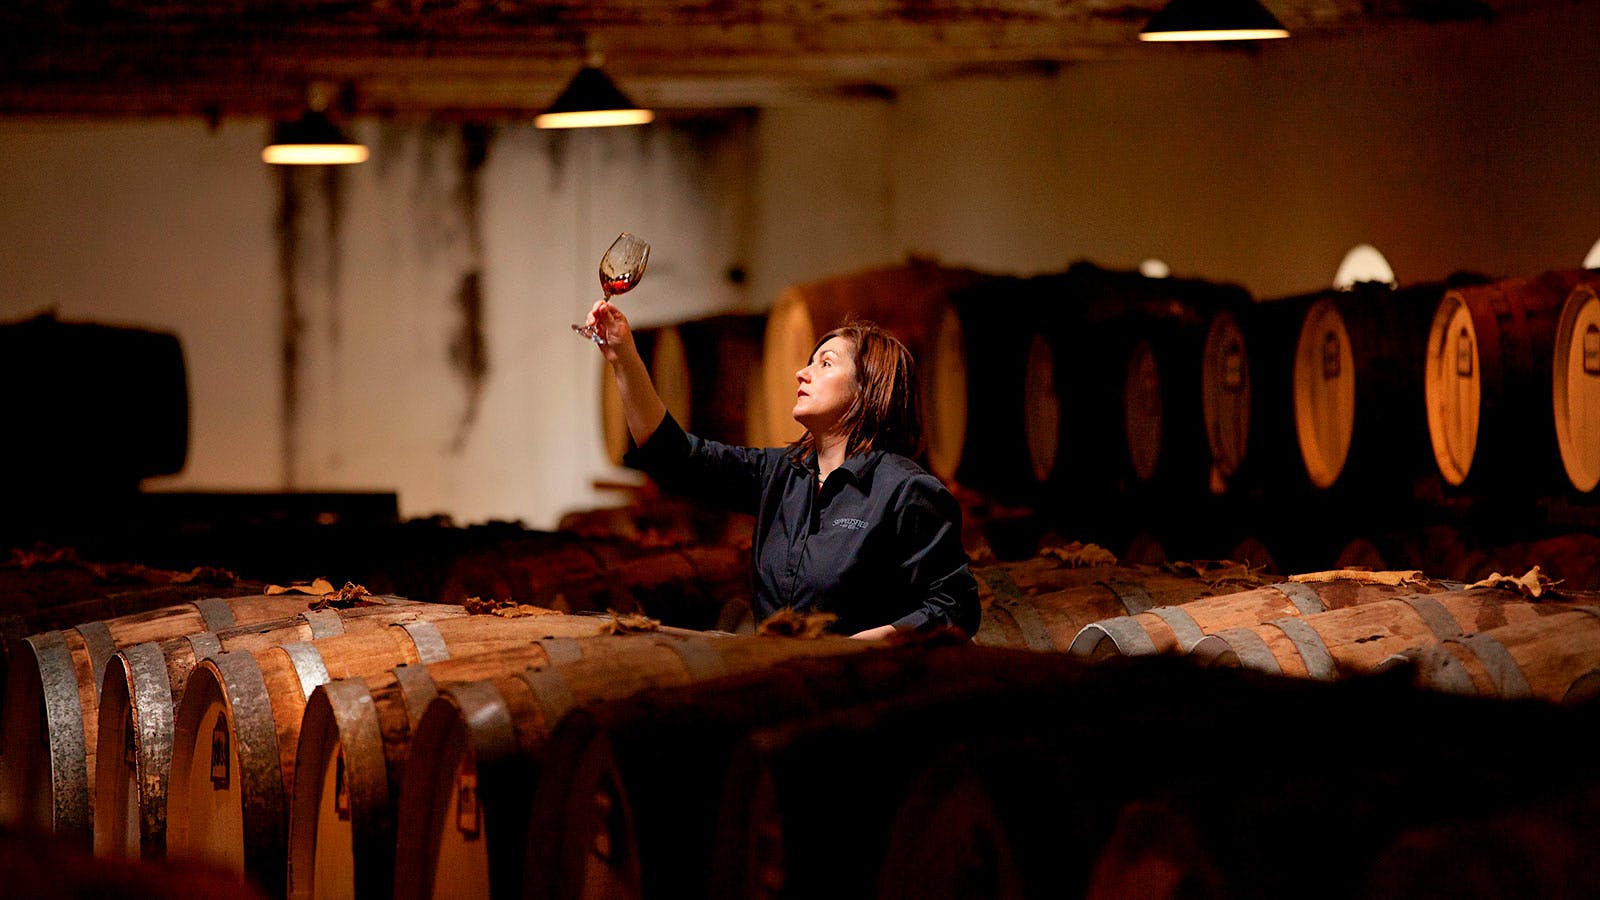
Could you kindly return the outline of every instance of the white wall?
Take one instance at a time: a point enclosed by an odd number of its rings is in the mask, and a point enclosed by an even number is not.
[[[1160,256],[1179,274],[1240,282],[1263,298],[1326,286],[1347,248],[1367,241],[1385,253],[1402,283],[1440,278],[1460,268],[1507,276],[1578,264],[1600,233],[1600,84],[1591,65],[1600,4],[1590,3],[1501,20],[1328,41],[1295,38],[1221,56],[1151,45],[1130,60],[1074,65],[1053,76],[966,79],[905,91],[896,100],[847,100],[765,110],[754,125],[668,126],[563,135],[510,125],[493,133],[474,217],[462,201],[459,129],[358,122],[374,161],[339,174],[336,217],[320,176],[294,176],[293,265],[281,265],[283,176],[258,162],[265,122],[74,122],[0,120],[0,319],[14,319],[53,304],[65,316],[175,329],[183,339],[191,374],[193,435],[187,471],[151,486],[188,489],[395,489],[406,516],[445,512],[464,522],[507,517],[550,528],[565,510],[612,502],[589,483],[606,476],[594,400],[600,372],[593,350],[566,329],[598,295],[595,262],[617,231],[635,230],[655,244],[649,277],[622,302],[642,326],[724,309],[763,309],[786,284],[925,254],[1002,273],[1051,272],[1083,257],[1117,267]],[[482,270],[481,331],[487,367],[476,382],[450,355],[466,320],[457,299],[463,274]],[[288,273],[302,326],[291,421],[281,349]],[[736,265],[749,274],[742,288],[724,277]]]
[[[373,163],[331,171],[270,169],[258,160],[265,123],[229,124],[213,135],[196,123],[8,123],[0,124],[0,149],[7,173],[0,219],[0,267],[10,288],[0,299],[0,319],[16,319],[53,305],[63,318],[111,321],[176,331],[184,343],[191,384],[191,462],[179,477],[151,480],[147,489],[369,489],[397,491],[406,517],[446,512],[463,522],[500,518],[551,528],[563,512],[616,501],[591,489],[592,479],[614,477],[600,443],[597,404],[598,354],[568,329],[599,296],[597,260],[619,231],[633,230],[653,241],[652,265],[641,288],[621,300],[640,326],[737,306],[742,296],[725,280],[748,230],[738,173],[747,170],[745,127],[547,133],[520,125],[494,132],[473,205],[462,199],[461,133],[457,128],[366,124],[356,130],[374,149]],[[462,346],[468,318],[458,300],[463,275],[481,270],[481,373],[477,378],[451,353]],[[293,369],[284,364],[285,321],[298,321]],[[288,227],[280,222],[285,196],[295,203]]]

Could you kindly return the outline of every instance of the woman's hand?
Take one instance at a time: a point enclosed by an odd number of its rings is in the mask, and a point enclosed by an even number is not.
[[[598,346],[605,359],[615,364],[620,354],[633,349],[634,340],[626,317],[615,305],[605,301],[596,301],[586,317],[585,324],[596,328],[601,341]]]
[[[887,638],[894,634],[897,630],[894,625],[890,624],[861,631],[851,635],[850,638],[861,640],[878,640]]]

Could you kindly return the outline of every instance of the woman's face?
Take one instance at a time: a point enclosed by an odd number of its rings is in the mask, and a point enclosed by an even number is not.
[[[792,415],[814,435],[821,435],[833,429],[853,402],[858,392],[853,344],[841,335],[829,339],[817,348],[808,365],[797,372],[797,396]]]

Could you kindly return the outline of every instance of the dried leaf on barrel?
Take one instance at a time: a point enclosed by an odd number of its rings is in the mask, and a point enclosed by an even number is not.
[[[158,580],[156,571],[139,564],[88,564],[87,567],[97,582],[104,584],[148,584]]]
[[[288,593],[298,593],[321,597],[336,591],[333,585],[325,579],[319,578],[310,583],[294,583],[288,586],[272,585],[268,586],[265,593],[272,596]]]
[[[1199,579],[1209,588],[1238,587],[1246,589],[1261,586],[1269,581],[1260,571],[1253,569],[1249,563],[1229,560],[1193,560],[1168,562],[1161,565],[1163,570],[1172,574]]]
[[[828,634],[828,626],[838,619],[837,614],[822,612],[802,612],[786,608],[778,611],[758,624],[755,633],[762,636],[792,637],[810,639],[818,638]]]
[[[1468,585],[1466,589],[1485,588],[1497,588],[1513,590],[1531,598],[1537,599],[1547,593],[1553,593],[1553,589],[1563,582],[1555,581],[1543,574],[1539,566],[1534,566],[1531,570],[1519,578],[1495,572],[1481,581]]]
[[[1076,541],[1066,545],[1045,547],[1040,552],[1040,556],[1053,556],[1072,568],[1087,567],[1116,566],[1118,559],[1114,554],[1104,548],[1092,543],[1086,544]]]
[[[375,600],[365,587],[347,581],[339,591],[330,591],[324,594],[321,599],[308,605],[311,610],[344,609],[375,605],[381,605],[379,601]]]
[[[658,631],[660,627],[660,621],[641,614],[632,613],[622,614],[612,611],[612,621],[601,627],[600,633],[617,635],[622,634],[634,634]]]
[[[199,566],[186,573],[179,573],[172,576],[171,580],[172,584],[189,584],[223,586],[232,586],[239,580],[237,575],[225,569],[208,566]]]
[[[1291,575],[1288,581],[1302,583],[1315,583],[1337,581],[1351,581],[1366,584],[1397,586],[1426,581],[1421,570],[1371,571],[1360,569],[1339,569],[1319,572]]]
[[[30,550],[12,548],[8,559],[2,568],[15,568],[23,570],[77,567],[83,567],[84,563],[72,547],[54,548],[41,543],[36,545]]]
[[[509,599],[497,599],[485,600],[479,597],[470,597],[462,604],[470,615],[494,615],[504,618],[516,618],[546,615],[559,615],[560,611],[526,604]]]

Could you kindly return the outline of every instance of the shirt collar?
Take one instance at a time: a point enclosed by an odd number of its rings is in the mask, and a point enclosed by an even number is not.
[[[867,483],[871,478],[873,472],[884,455],[883,451],[874,450],[866,452],[854,454],[846,458],[834,472],[830,474],[830,480],[842,473],[847,474],[851,480],[861,484]],[[802,462],[798,456],[793,456],[790,461],[815,477],[819,471],[817,461],[814,456]]]

